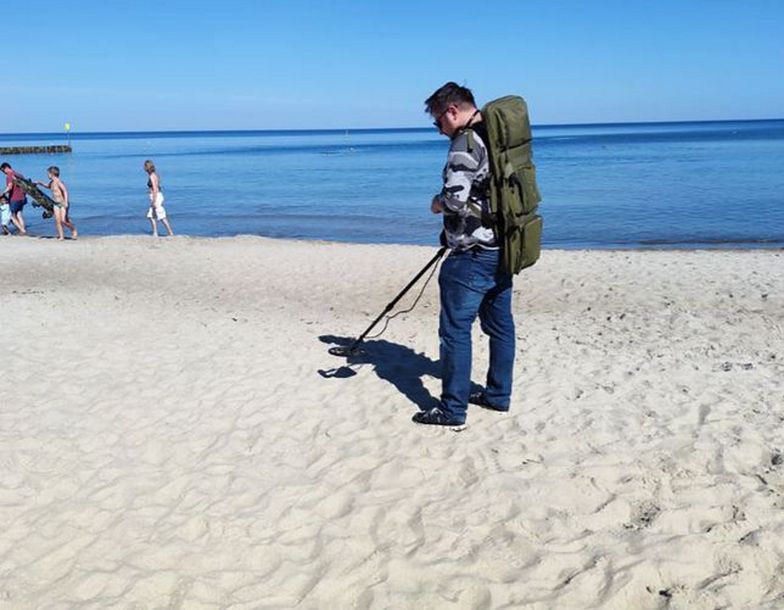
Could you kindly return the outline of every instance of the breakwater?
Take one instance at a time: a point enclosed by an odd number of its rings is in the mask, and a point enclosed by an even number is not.
[[[44,154],[67,153],[71,153],[73,148],[69,145],[40,145],[36,146],[22,146],[0,147],[0,155],[25,154]]]

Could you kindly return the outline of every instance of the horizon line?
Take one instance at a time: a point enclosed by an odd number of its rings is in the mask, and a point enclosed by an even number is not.
[[[78,131],[36,131],[14,132],[0,132],[0,136],[6,136],[57,135],[66,137],[80,135],[135,134],[165,133],[169,134],[222,133],[310,133],[315,132],[324,133],[355,132],[402,131],[434,131],[433,127],[422,126],[420,127],[383,127],[299,128],[232,129],[180,129],[168,130],[162,129]],[[553,123],[533,124],[532,128],[594,127],[601,126],[669,125],[679,124],[702,123],[764,122],[783,121],[784,117],[777,118],[735,119],[668,120],[664,121],[631,121],[609,122],[579,123]]]

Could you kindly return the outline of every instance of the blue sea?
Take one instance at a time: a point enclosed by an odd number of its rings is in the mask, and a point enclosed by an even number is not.
[[[148,233],[146,176],[141,166],[146,158],[154,159],[161,178],[168,211],[175,233],[199,236],[259,235],[275,237],[381,243],[437,244],[441,218],[429,212],[430,197],[440,189],[440,175],[449,142],[432,129],[380,129],[374,130],[72,133],[73,154],[14,155],[3,158],[28,177],[44,180],[48,165],[58,165],[71,193],[73,217],[82,235],[139,234]],[[747,248],[784,246],[784,120],[571,125],[534,127],[534,152],[543,199],[540,210],[545,220],[544,246],[562,248]],[[0,134],[0,146],[65,143],[64,134]],[[32,234],[53,234],[54,227],[29,205],[26,212]]]

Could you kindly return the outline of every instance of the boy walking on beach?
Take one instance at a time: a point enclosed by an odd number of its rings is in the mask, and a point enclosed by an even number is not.
[[[3,194],[0,198],[0,225],[3,235],[10,235],[10,231],[8,227],[11,217],[10,210],[10,206],[8,202],[7,195]]]
[[[1,196],[8,196],[9,200],[10,219],[22,235],[26,235],[25,223],[22,214],[22,209],[27,202],[25,193],[20,187],[15,184],[14,177],[21,174],[15,173],[9,164],[4,162],[0,165],[0,169],[6,176],[6,186]],[[4,221],[2,226],[7,227]]]
[[[441,268],[439,278],[441,305],[439,327],[442,392],[439,405],[414,415],[413,421],[422,424],[459,426],[465,423],[468,402],[496,411],[509,411],[515,348],[515,331],[511,308],[512,276],[499,269],[499,248],[493,228],[483,222],[489,209],[489,181],[490,173],[487,131],[471,91],[450,81],[432,94],[424,103],[440,133],[450,138],[451,143],[443,173],[443,188],[431,201],[431,212],[443,215],[443,236],[450,251]],[[490,361],[484,390],[471,395],[471,327],[478,314],[482,330],[489,336]]]
[[[58,240],[63,241],[64,237],[63,224],[70,229],[72,239],[76,239],[79,235],[75,226],[70,220],[69,215],[69,194],[66,186],[60,178],[60,169],[56,166],[51,166],[47,170],[49,182],[47,183],[36,181],[36,184],[51,190],[53,199],[55,203],[53,212]]]

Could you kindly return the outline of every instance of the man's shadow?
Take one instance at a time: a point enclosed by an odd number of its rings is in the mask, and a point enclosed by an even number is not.
[[[408,347],[384,340],[371,340],[362,343],[363,353],[344,357],[345,365],[330,369],[321,369],[317,371],[324,378],[347,378],[356,374],[352,366],[370,364],[378,377],[393,384],[397,389],[422,410],[426,410],[437,405],[439,401],[425,388],[422,378],[425,374],[440,379],[440,369],[439,362],[430,359],[422,353],[417,353]],[[323,335],[318,340],[333,346],[349,347],[353,344],[354,338]]]

